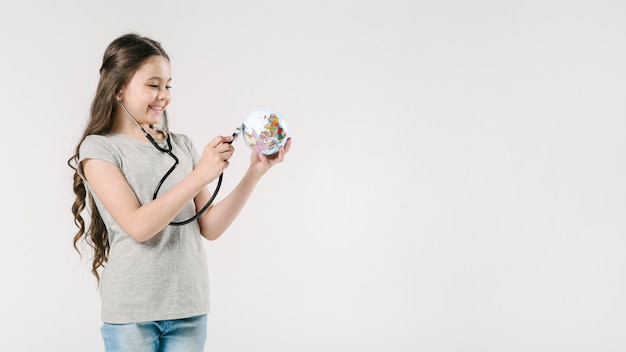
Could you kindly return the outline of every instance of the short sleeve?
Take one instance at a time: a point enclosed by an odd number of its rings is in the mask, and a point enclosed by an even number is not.
[[[78,172],[84,180],[82,169],[82,161],[88,159],[97,159],[109,162],[121,168],[121,160],[117,151],[116,153],[115,147],[108,141],[106,137],[98,135],[88,135],[81,144],[79,149]]]

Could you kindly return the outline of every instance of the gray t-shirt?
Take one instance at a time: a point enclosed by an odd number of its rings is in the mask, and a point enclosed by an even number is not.
[[[108,261],[101,272],[100,293],[102,305],[102,321],[115,324],[175,319],[207,314],[209,310],[209,289],[206,253],[197,221],[181,226],[167,226],[152,238],[142,243],[135,241],[122,230],[96,196],[88,182],[83,178],[88,190],[94,199],[108,231],[110,248]],[[158,182],[174,163],[173,158],[157,149],[147,141],[143,142],[115,133],[104,135],[90,135],[80,144],[79,161],[90,158],[104,160],[119,167],[142,205],[150,202]],[[191,141],[186,135],[170,133],[173,152],[180,163],[160,188],[159,195],[165,193],[191,172],[200,158]],[[191,199],[173,221],[184,221],[195,214],[195,206]]]

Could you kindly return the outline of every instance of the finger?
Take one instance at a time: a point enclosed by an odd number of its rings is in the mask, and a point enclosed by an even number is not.
[[[291,145],[291,137],[289,137],[284,147],[284,151],[285,153],[289,152]]]
[[[223,152],[225,153],[221,153],[220,155],[223,160],[227,160],[231,158],[233,154],[232,152]]]
[[[267,160],[269,161],[270,165],[275,165],[273,164],[280,163],[284,158],[284,147],[280,147],[278,151],[278,152],[275,153],[271,155],[267,156]]]
[[[226,136],[225,135],[226,140],[227,141],[223,143],[226,143],[230,145],[234,140],[234,136],[230,135]]]
[[[214,147],[216,147],[222,144],[224,144],[232,141],[233,136],[216,136],[209,144],[209,146]]]
[[[219,152],[223,153],[224,152],[230,152],[234,151],[235,148],[230,144],[228,143],[223,143],[215,147],[218,151]]]
[[[278,155],[276,159],[276,163],[279,163],[283,161],[285,156],[286,150],[285,146],[281,147],[279,149]]]

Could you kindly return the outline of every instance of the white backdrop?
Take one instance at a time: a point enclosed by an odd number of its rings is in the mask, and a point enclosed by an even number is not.
[[[626,351],[626,220],[625,104],[626,88],[626,2],[605,0],[573,1],[356,1],[91,1],[12,2],[0,11],[2,127],[2,242],[0,246],[0,342],[5,351],[101,351],[99,296],[87,262],[73,250],[71,171],[66,165],[86,122],[104,48],[117,36],[131,31],[158,39],[172,58],[173,101],[169,109],[172,130],[189,134],[200,148],[217,134],[228,134],[254,109],[270,106],[285,116],[294,142],[288,160],[267,174],[237,221],[221,239],[207,244],[213,298],[206,351]],[[238,140],[237,152],[225,174],[222,195],[232,188],[247,166],[249,150]]]

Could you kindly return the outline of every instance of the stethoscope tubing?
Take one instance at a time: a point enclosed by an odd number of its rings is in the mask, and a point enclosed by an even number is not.
[[[167,146],[167,148],[161,147],[154,139],[136,120],[121,101],[121,99],[117,98],[118,102],[123,109],[132,120],[142,131],[151,144],[159,151],[167,154],[174,159],[174,163],[160,180],[155,188],[152,199],[155,200],[163,183],[170,175],[179,164],[179,160],[172,151],[172,146],[169,131],[165,131]],[[168,224],[174,226],[182,226],[196,220],[211,206],[217,195],[221,186],[223,177],[223,171],[219,177],[216,187],[212,195],[205,205],[193,216],[183,221],[175,222],[173,221]],[[238,131],[234,132],[232,137],[236,137]],[[232,141],[227,143],[232,143]]]

